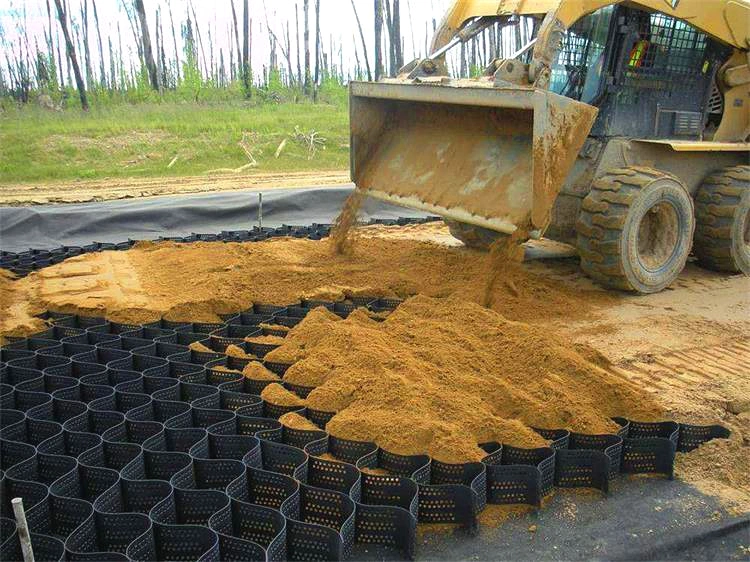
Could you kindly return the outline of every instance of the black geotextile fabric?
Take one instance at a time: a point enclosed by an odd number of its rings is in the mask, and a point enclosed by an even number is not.
[[[193,232],[218,232],[222,230],[246,230],[258,225],[258,191],[235,191],[206,194],[194,194],[75,204],[40,205],[19,207],[0,207],[0,249],[21,253],[31,248],[48,250],[61,246],[81,246],[89,244],[92,240],[110,243],[129,239],[154,239],[160,236],[187,237]],[[313,223],[332,223],[354,186],[263,190],[263,227],[277,228],[283,225],[309,225]],[[393,205],[367,197],[358,213],[362,220],[426,217],[425,213]]]
[[[449,465],[423,455],[399,456],[371,444],[337,439],[323,431],[292,430],[282,426],[277,417],[294,410],[323,428],[333,413],[270,404],[258,396],[268,381],[252,380],[239,373],[249,360],[230,357],[222,353],[231,343],[262,359],[274,346],[246,342],[245,337],[270,333],[259,324],[294,326],[312,309],[320,305],[345,318],[358,305],[382,313],[398,307],[398,300],[360,298],[347,304],[305,300],[285,307],[260,305],[212,324],[161,321],[143,326],[120,324],[100,318],[46,314],[50,328],[29,338],[13,340],[0,351],[0,560],[20,560],[20,545],[9,499],[17,496],[24,499],[36,560],[346,560],[354,543],[395,545],[407,558],[415,555],[417,522],[451,522],[473,529],[486,503],[539,505],[554,487],[592,487],[607,492],[611,481],[622,473],[655,473],[672,479],[675,451],[687,451],[712,438],[729,436],[726,428],[689,426],[673,422],[643,423],[616,418],[621,430],[612,435],[587,435],[551,428],[537,430],[550,441],[550,447],[522,449],[491,442],[480,445],[488,454],[482,462]],[[266,367],[282,376],[288,366],[265,361]],[[312,389],[288,384],[287,388],[304,398]],[[213,351],[198,353],[187,346],[200,341]],[[340,462],[315,457],[328,452]]]

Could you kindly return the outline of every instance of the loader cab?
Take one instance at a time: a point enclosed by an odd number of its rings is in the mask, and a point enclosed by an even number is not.
[[[600,113],[590,135],[597,137],[626,137],[630,138],[702,140],[709,137],[720,121],[723,108],[721,95],[716,85],[716,73],[731,54],[731,49],[687,24],[662,13],[644,11],[616,5],[603,8],[579,20],[567,31],[550,78],[550,91],[599,107]]]

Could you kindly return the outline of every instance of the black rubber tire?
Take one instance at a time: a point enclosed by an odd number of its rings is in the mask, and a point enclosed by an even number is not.
[[[646,294],[659,292],[671,284],[683,269],[690,252],[695,225],[693,200],[685,187],[675,176],[646,167],[630,167],[611,170],[593,183],[591,190],[583,202],[576,226],[578,251],[581,259],[581,267],[588,276],[605,287]]]
[[[469,248],[487,251],[493,242],[501,238],[508,236],[507,234],[461,222],[450,220],[445,220],[446,223],[452,236],[464,243]]]
[[[696,194],[696,230],[694,242],[694,253],[702,266],[715,271],[750,274],[750,166],[743,165],[723,169],[713,173],[703,183]]]

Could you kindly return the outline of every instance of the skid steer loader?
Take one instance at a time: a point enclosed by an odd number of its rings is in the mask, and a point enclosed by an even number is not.
[[[473,247],[486,247],[499,237],[514,234],[525,239],[543,236],[576,245],[584,272],[603,286],[642,293],[660,292],[677,278],[692,251],[702,265],[719,271],[750,273],[750,54],[750,0],[456,0],[436,32],[430,57],[407,64],[395,79],[350,83],[351,175],[357,187],[374,197],[443,216],[456,237]],[[494,58],[481,75],[471,79],[448,78],[446,54],[453,46],[480,38],[497,52],[504,46],[504,58]]]

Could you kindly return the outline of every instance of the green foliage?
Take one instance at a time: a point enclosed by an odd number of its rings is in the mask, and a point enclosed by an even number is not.
[[[348,101],[348,88],[341,83],[336,77],[326,76],[323,80],[319,87],[318,94],[318,100],[322,102],[337,105],[346,104]]]
[[[203,84],[202,76],[198,65],[198,61],[194,49],[185,48],[185,58],[182,67],[182,79],[177,89],[183,99],[198,102]]]
[[[344,88],[331,84],[321,89],[321,98],[326,97],[324,104],[263,102],[258,95],[251,101],[242,100],[242,81],[237,81],[226,88],[204,86],[200,92],[200,103],[186,100],[180,91],[168,91],[161,97],[153,91],[143,102],[131,103],[134,95],[98,90],[92,95],[92,109],[86,114],[79,109],[75,90],[65,89],[62,93],[64,111],[45,110],[37,104],[1,103],[4,111],[0,112],[0,183],[61,180],[198,175],[217,169],[236,169],[248,163],[248,158],[238,144],[246,132],[258,166],[244,173],[344,169],[348,167],[348,110]],[[306,132],[314,131],[326,139],[325,148],[308,161],[308,151],[301,143],[287,142],[278,159],[274,154],[281,142],[294,134],[295,126]],[[295,90],[281,89],[285,99],[292,99],[299,93]],[[176,163],[167,167],[176,156]]]
[[[471,65],[470,69],[469,74],[471,78],[477,78],[483,76],[484,72],[484,68],[480,66],[476,65]]]

